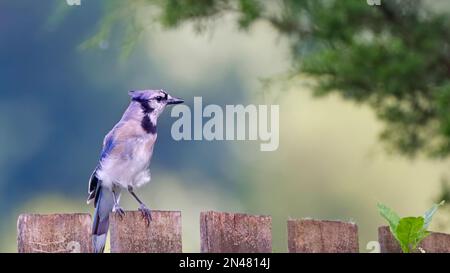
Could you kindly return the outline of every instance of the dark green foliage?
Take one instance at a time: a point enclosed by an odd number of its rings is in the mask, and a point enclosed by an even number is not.
[[[238,21],[240,27],[244,29],[249,27],[254,21],[260,17],[263,5],[258,0],[247,0],[229,1],[225,0],[221,1],[209,0],[186,0],[182,1],[176,0],[169,0],[167,1],[162,1],[160,5],[162,11],[160,19],[162,24],[167,27],[175,27],[184,22],[192,20],[198,23],[198,29],[200,29],[208,23],[208,19],[212,19],[216,16],[224,15],[225,12],[235,12],[239,14]]]
[[[160,11],[158,19],[164,27],[176,27],[186,22],[194,22],[198,30],[202,30],[218,18],[227,14],[234,14],[240,29],[248,30],[258,20],[267,21],[283,36],[290,40],[292,48],[292,64],[296,72],[313,76],[317,79],[315,94],[320,96],[335,92],[340,94],[346,99],[371,106],[386,126],[380,137],[393,150],[411,157],[421,152],[433,157],[446,157],[450,152],[450,15],[432,12],[421,0],[383,0],[381,6],[369,6],[365,0],[279,0],[273,1],[259,0],[142,0],[135,3],[135,8],[150,4]],[[118,2],[114,7],[122,11],[128,9],[127,4]]]
[[[171,0],[166,1],[162,1],[162,5],[163,11],[161,18],[161,22],[164,26],[169,27],[176,27],[181,23],[187,20],[198,20],[202,18],[207,18],[216,14],[219,10],[219,5],[218,1],[210,0],[189,0],[183,1]]]

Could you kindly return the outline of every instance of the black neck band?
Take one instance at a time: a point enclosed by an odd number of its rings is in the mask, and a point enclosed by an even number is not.
[[[156,126],[151,120],[148,115],[144,116],[144,117],[141,122],[141,125],[145,132],[153,134],[157,133],[156,132]]]

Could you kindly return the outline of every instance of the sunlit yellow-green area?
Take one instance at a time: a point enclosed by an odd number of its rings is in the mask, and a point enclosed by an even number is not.
[[[113,95],[118,100],[126,100],[122,87],[132,88],[150,83],[149,78],[161,85],[167,83],[176,88],[175,93],[191,103],[194,96],[204,96],[204,102],[222,105],[229,103],[280,105],[280,141],[278,150],[271,152],[260,152],[258,141],[221,141],[217,145],[229,154],[228,161],[222,161],[222,153],[208,155],[215,160],[194,169],[184,168],[181,162],[176,169],[161,162],[157,156],[152,161],[152,181],[138,192],[151,208],[159,210],[178,210],[182,212],[183,252],[200,252],[199,215],[201,211],[212,210],[268,215],[272,216],[273,252],[287,252],[287,220],[293,218],[310,218],[350,221],[358,224],[360,250],[366,253],[366,243],[377,240],[377,227],[386,224],[378,214],[376,204],[382,201],[403,216],[423,214],[440,194],[442,177],[448,174],[449,162],[422,158],[410,160],[395,154],[388,153],[377,137],[383,126],[368,107],[352,103],[333,95],[322,98],[311,97],[311,86],[316,79],[304,77],[289,79],[283,74],[290,69],[288,44],[268,24],[258,23],[246,33],[237,31],[232,18],[224,18],[214,26],[214,32],[195,33],[191,24],[184,25],[177,29],[163,30],[157,26],[151,27],[144,32],[135,51],[127,61],[114,65],[112,69],[129,75],[120,86],[102,94],[106,96]],[[83,171],[85,180],[69,181],[76,184],[77,195],[57,190],[40,191],[34,195],[29,195],[1,219],[2,225],[0,252],[16,252],[16,221],[20,213],[94,212],[92,206],[86,205],[85,194],[89,172],[89,166],[76,167],[78,163],[72,161],[73,165],[67,171]],[[86,81],[91,81],[93,88],[108,86],[110,79],[104,63],[87,61],[101,49],[79,52],[80,59],[73,64],[81,67]],[[433,231],[450,232],[448,208],[439,211],[431,227]],[[194,152],[182,154],[169,154],[166,161],[181,156],[186,162],[204,160]],[[125,209],[137,209],[137,203],[124,192],[121,203]],[[111,121],[118,120],[122,109],[103,108],[97,105],[104,112],[111,113]],[[230,177],[210,175],[210,163],[225,173]],[[207,149],[211,143],[204,141],[195,144],[198,149]],[[52,132],[52,122],[45,122],[45,127],[50,133],[41,135],[44,139]],[[175,144],[179,147],[194,145],[192,140]],[[165,119],[164,130],[169,131],[172,120]],[[226,85],[227,77],[232,77],[237,84]],[[165,153],[156,146],[158,154]],[[88,158],[92,163],[98,158]],[[169,138],[167,145],[174,145]],[[80,143],[90,137],[84,136]],[[102,130],[113,125],[109,123]]]

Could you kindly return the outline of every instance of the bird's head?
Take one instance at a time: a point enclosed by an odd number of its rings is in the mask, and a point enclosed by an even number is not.
[[[177,104],[185,102],[182,99],[170,96],[165,90],[159,89],[161,90],[142,90],[130,91],[129,94],[132,100],[139,103],[144,113],[157,117],[160,115],[167,105]]]

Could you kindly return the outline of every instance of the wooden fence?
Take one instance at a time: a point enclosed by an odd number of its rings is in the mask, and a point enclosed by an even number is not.
[[[239,213],[232,213],[209,211],[200,213],[200,251],[206,253],[267,253],[272,252],[272,220],[270,216],[251,215]],[[76,213],[74,214],[52,214],[48,215],[32,214],[23,214],[19,216],[17,225],[18,229],[18,251],[22,253],[33,252],[92,252],[91,237],[91,218],[90,214]],[[152,211],[153,220],[148,226],[138,211],[127,211],[122,219],[112,213],[110,219],[110,246],[111,252],[177,253],[182,251],[181,211]],[[292,219],[287,221],[288,245],[288,251],[292,253],[359,253],[358,232],[357,224],[338,221],[327,221],[307,219]],[[419,245],[425,252],[443,252],[450,253],[450,234],[433,233]],[[381,253],[400,252],[400,248],[387,227],[379,227],[378,232],[378,239]]]

